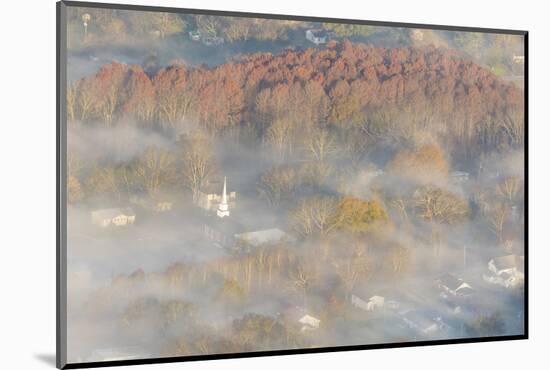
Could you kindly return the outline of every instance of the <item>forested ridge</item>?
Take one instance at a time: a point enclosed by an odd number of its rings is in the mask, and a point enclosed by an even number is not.
[[[279,55],[255,54],[209,69],[201,67],[188,67],[176,61],[167,67],[147,72],[140,66],[112,63],[104,66],[94,75],[76,82],[68,91],[68,120],[97,121],[104,125],[112,125],[122,118],[134,117],[140,125],[163,129],[178,128],[186,122],[193,122],[213,133],[218,133],[231,126],[253,127],[259,135],[265,135],[273,125],[303,130],[313,126],[332,126],[338,128],[358,128],[371,136],[415,140],[419,133],[435,135],[446,144],[458,144],[457,150],[489,151],[504,145],[517,147],[523,144],[523,90],[500,80],[489,71],[461,58],[452,51],[430,47],[377,48],[345,41],[340,43],[332,42],[326,49],[288,50]]]

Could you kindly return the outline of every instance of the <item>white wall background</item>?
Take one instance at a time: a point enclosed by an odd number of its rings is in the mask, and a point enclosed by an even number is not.
[[[0,195],[1,285],[0,368],[27,369],[53,368],[55,353],[55,54],[55,0],[11,0],[3,2],[0,23],[0,97]],[[530,340],[523,341],[382,350],[155,365],[138,367],[145,369],[203,369],[236,370],[299,368],[332,369],[379,367],[383,368],[434,369],[498,368],[502,369],[539,368],[548,360],[544,353],[550,333],[549,281],[550,242],[547,237],[549,185],[548,165],[550,129],[547,112],[550,95],[548,73],[550,57],[550,20],[544,1],[464,0],[445,1],[409,0],[375,1],[341,0],[331,1],[309,0],[280,0],[263,2],[251,0],[125,0],[136,4],[318,16],[406,22],[519,29],[530,30],[530,274]]]

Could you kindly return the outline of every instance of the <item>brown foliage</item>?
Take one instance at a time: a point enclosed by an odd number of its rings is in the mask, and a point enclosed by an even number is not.
[[[284,119],[297,129],[306,130],[308,126],[330,124],[342,127],[356,126],[363,127],[371,134],[413,137],[419,132],[431,132],[441,136],[445,143],[458,145],[463,152],[466,148],[488,150],[506,145],[516,147],[523,143],[523,95],[521,90],[500,80],[489,71],[461,58],[451,51],[441,49],[404,47],[391,49],[379,48],[346,42],[330,44],[326,49],[298,51],[287,50],[276,56],[269,54],[255,54],[209,69],[202,67],[190,69],[180,65],[173,65],[160,70],[150,78],[139,67],[115,63],[105,66],[95,75],[80,81],[71,92],[71,117],[87,121],[99,119],[108,125],[124,114],[130,114],[147,123],[156,120],[173,124],[189,116],[214,133],[227,127],[255,122],[260,133],[275,121]],[[400,107],[396,114],[379,118],[376,112],[386,111],[392,107]]]
[[[435,182],[443,180],[447,177],[449,170],[449,166],[442,150],[439,146],[431,144],[423,146],[415,151],[405,149],[397,152],[393,159],[388,163],[388,170],[397,175],[412,179],[421,183],[426,183]]]

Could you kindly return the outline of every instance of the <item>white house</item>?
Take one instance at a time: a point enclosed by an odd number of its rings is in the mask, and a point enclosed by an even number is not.
[[[424,37],[424,32],[420,29],[414,29],[410,31],[410,38],[413,40],[418,41],[422,41]]]
[[[488,268],[491,274],[483,275],[484,280],[490,283],[502,286],[506,288],[514,288],[523,285],[524,281],[524,256],[512,255],[505,256],[499,257],[490,260],[488,263]]]
[[[373,311],[376,309],[383,308],[384,306],[385,299],[384,297],[375,295],[375,296],[370,297],[368,302],[367,305],[367,310],[369,311]]]
[[[320,320],[308,314],[303,315],[298,321],[299,323],[303,325],[301,329],[302,332],[305,331],[311,330],[318,329],[320,325]]]
[[[191,30],[193,31],[189,31],[188,33],[190,40],[197,42],[201,40],[201,34],[199,30]]]
[[[300,329],[302,332],[307,331],[318,329],[320,325],[321,320],[315,317],[308,312],[304,307],[297,306],[293,306],[288,308],[284,311],[283,318],[291,325],[300,325]]]
[[[380,309],[384,307],[385,299],[384,297],[376,295],[370,297],[368,301],[365,301],[353,293],[351,296],[351,303],[352,305],[365,311],[373,311],[377,309]]]
[[[91,212],[92,224],[102,227],[115,226],[121,226],[130,225],[135,222],[135,214],[132,208],[129,207],[125,208],[116,208],[96,210]]]
[[[519,64],[523,64],[525,63],[525,59],[524,55],[513,55],[512,59],[514,63]]]
[[[313,43],[317,45],[321,44],[325,44],[328,40],[328,35],[326,31],[322,29],[307,29],[305,35],[306,39]]]
[[[435,281],[437,285],[441,291],[441,296],[445,298],[450,296],[461,297],[466,297],[471,295],[475,293],[475,290],[467,283],[462,279],[455,276],[447,273]]]

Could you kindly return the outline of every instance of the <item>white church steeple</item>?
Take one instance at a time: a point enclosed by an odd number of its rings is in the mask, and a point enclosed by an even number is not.
[[[227,201],[226,182],[226,177],[224,177],[224,183],[223,188],[222,199],[218,207],[217,214],[218,217],[222,218],[228,216],[230,214]]]

